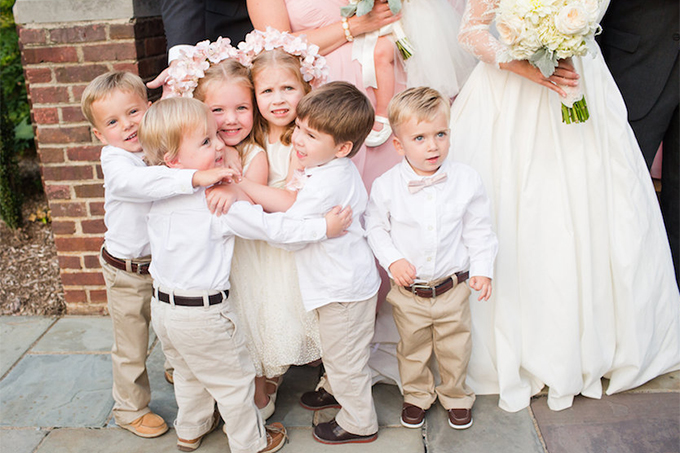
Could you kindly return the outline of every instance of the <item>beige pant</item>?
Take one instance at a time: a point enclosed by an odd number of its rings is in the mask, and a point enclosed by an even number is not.
[[[255,369],[234,315],[229,309],[228,302],[206,307],[185,307],[157,301],[154,297],[151,304],[153,328],[161,341],[164,353],[174,369],[174,387],[178,410],[175,426],[177,436],[183,439],[194,439],[206,433],[212,425],[215,402],[224,421],[231,453],[249,453],[261,451],[267,444],[263,421],[254,402],[254,387]]]
[[[364,301],[345,303],[332,303],[316,309],[318,316],[323,361],[327,375],[327,380],[324,386],[326,390],[333,394],[342,407],[336,417],[337,423],[348,432],[359,435],[371,435],[378,431],[377,417],[373,401],[371,373],[368,363],[370,352],[370,344],[374,331],[377,296]]]
[[[151,393],[146,366],[149,336],[150,304],[153,289],[150,275],[141,275],[117,269],[105,262],[100,255],[99,259],[107,290],[108,309],[113,325],[114,342],[111,353],[113,376],[113,397],[115,402],[113,412],[117,424],[128,424],[151,411],[148,407],[151,397]],[[134,260],[135,264],[144,260]]]
[[[445,409],[460,408],[471,408],[475,399],[474,393],[465,383],[471,351],[471,317],[468,299],[471,291],[466,284],[460,284],[442,295],[432,299],[418,297],[402,287],[392,283],[391,288],[386,300],[393,306],[393,315],[401,338],[397,348],[397,355],[405,402],[427,409],[433,404],[437,396]],[[441,383],[435,388],[434,378],[429,366],[433,352],[438,362]]]

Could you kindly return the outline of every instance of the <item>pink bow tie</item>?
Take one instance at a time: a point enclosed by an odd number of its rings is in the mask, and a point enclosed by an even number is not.
[[[443,182],[447,180],[447,173],[441,173],[435,176],[428,177],[418,180],[412,180],[408,182],[408,189],[411,194],[416,193],[424,188]]]

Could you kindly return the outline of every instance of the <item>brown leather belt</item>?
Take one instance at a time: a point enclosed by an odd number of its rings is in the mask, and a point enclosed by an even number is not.
[[[203,297],[191,297],[174,295],[174,304],[178,306],[199,307],[205,306]],[[219,293],[208,296],[209,305],[215,305],[221,303],[229,297],[229,290],[226,290]],[[155,288],[154,289],[154,294],[157,299],[158,300],[165,303],[170,303],[170,295]]]
[[[415,284],[410,286],[404,288],[419,297],[426,298],[434,298],[445,293],[454,287],[454,282],[452,277],[449,277],[438,285],[434,286],[420,285],[422,284]],[[455,273],[456,279],[456,285],[465,281],[469,278],[469,271],[462,272]]]
[[[102,248],[102,256],[105,262],[116,268],[121,270],[128,271],[125,260],[122,260],[113,256],[109,254],[105,248]],[[143,275],[149,274],[149,269],[150,263],[145,263],[141,264],[131,263],[130,272]]]

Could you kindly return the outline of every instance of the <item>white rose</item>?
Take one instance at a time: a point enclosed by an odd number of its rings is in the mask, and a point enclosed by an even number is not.
[[[497,28],[500,40],[507,45],[512,46],[518,42],[524,31],[524,21],[519,17],[515,16],[511,16],[497,23]]]
[[[577,3],[573,3],[562,8],[555,18],[555,25],[560,32],[567,35],[572,35],[585,34],[589,29],[588,13],[582,5]]]

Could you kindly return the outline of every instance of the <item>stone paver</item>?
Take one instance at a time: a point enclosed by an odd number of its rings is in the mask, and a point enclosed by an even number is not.
[[[114,404],[111,395],[111,364],[109,355],[84,355],[26,355],[2,381],[0,388],[0,426],[25,427],[103,427]]]
[[[31,346],[57,319],[53,318],[36,316],[29,316],[27,317],[0,317],[0,377],[4,375],[21,357]]]
[[[449,425],[446,411],[437,402],[427,413],[425,426],[427,453],[449,453],[455,451],[470,453],[485,453],[492,452],[515,453],[543,453],[544,450],[533,425],[533,421],[528,409],[513,413],[506,412],[497,407],[498,401],[498,396],[478,396],[473,409],[473,426],[465,430],[454,430]]]
[[[600,401],[583,397],[576,397],[572,408],[557,412],[549,410],[546,397],[532,400],[532,409],[548,449],[549,453],[598,453],[605,452],[628,453],[668,453],[680,451],[680,393],[659,394],[641,393],[633,393],[604,396]]]
[[[0,452],[7,453],[33,453],[42,440],[47,435],[47,431],[30,428],[26,429],[0,429]]]

